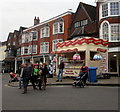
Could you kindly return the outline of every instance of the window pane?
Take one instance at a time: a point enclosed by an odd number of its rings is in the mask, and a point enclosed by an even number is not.
[[[55,23],[54,26],[54,33],[58,33],[58,23]]]
[[[111,25],[111,40],[113,41],[120,40],[120,26],[118,25]]]
[[[117,2],[114,2],[110,3],[110,14],[113,15],[118,15],[119,13],[119,3]]]
[[[60,23],[59,26],[59,32],[63,32],[63,23]]]
[[[103,4],[102,7],[102,17],[104,17],[108,16],[108,4]]]
[[[105,22],[103,25],[102,29],[103,39],[108,40],[109,40],[109,35],[108,24]]]

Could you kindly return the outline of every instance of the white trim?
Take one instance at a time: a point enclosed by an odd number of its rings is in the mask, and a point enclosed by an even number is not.
[[[115,24],[113,23],[113,24],[110,24],[110,42],[120,42],[120,40],[111,40],[111,27],[112,25],[118,25],[119,26],[119,31],[118,32],[119,33],[119,36],[120,36],[120,23],[119,24],[116,24],[116,23]],[[120,37],[119,38],[120,38]]]
[[[40,38],[49,37],[50,37],[50,27],[48,26],[46,26],[40,29]],[[44,28],[44,36],[42,35],[42,31]],[[46,35],[47,33],[46,32],[47,30],[46,29],[48,28],[48,35]]]
[[[108,52],[120,52],[120,47],[111,47],[113,48],[108,48]]]
[[[54,46],[56,46],[57,43],[61,41],[62,43],[63,39],[54,39],[56,40],[52,40],[52,50],[53,52],[57,50],[56,49]],[[58,41],[55,43],[53,42]]]
[[[40,53],[40,54],[45,53],[49,53],[49,42],[44,42],[40,43]],[[48,47],[47,45],[48,48],[46,52],[45,50],[45,46],[46,48],[45,44],[48,43]],[[41,44],[43,44],[43,47],[42,45],[43,48],[41,48]],[[43,51],[42,53],[41,51],[42,49]]]
[[[23,30],[23,32],[25,32],[31,29],[35,28],[44,24],[50,22],[59,18],[65,16],[69,14],[72,14],[74,12],[68,11],[66,12],[61,14],[48,20],[44,21],[37,25],[29,27],[28,29]]]
[[[55,22],[53,25],[53,35],[58,34],[63,34],[64,32],[64,21],[59,21],[61,22]],[[60,23],[62,23],[63,27],[62,25],[63,28],[63,30],[62,28],[63,32],[60,32]],[[54,25],[57,24],[58,28],[57,26],[58,32],[55,32],[55,30]]]
[[[120,1],[119,0],[117,1],[114,0],[114,1],[105,2],[100,4],[99,11],[99,20],[110,17],[115,17],[120,16]],[[119,4],[119,14],[117,15],[111,15],[110,12],[110,3],[112,3],[113,2],[118,2]],[[102,17],[102,5],[105,5],[103,4],[108,4],[108,16]]]
[[[100,26],[100,38],[103,39],[103,35],[102,30],[103,32],[103,24],[106,22],[108,25],[108,38],[109,36],[110,37],[110,26],[108,20],[107,22],[106,20],[102,22]],[[110,38],[109,38],[109,40],[110,42]]]

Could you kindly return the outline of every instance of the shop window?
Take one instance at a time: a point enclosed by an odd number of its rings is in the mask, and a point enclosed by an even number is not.
[[[95,54],[96,54],[98,53],[94,51],[90,51],[90,60],[95,60],[93,58]]]
[[[117,72],[117,59],[115,58],[111,58],[110,61],[110,65],[109,63],[110,67],[110,72]]]

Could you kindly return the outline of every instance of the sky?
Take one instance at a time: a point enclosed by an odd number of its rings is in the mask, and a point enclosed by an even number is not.
[[[0,7],[0,41],[6,41],[8,36],[9,32],[14,32],[14,30],[19,30],[20,25],[21,26],[24,27],[28,27],[33,26],[34,22],[34,18],[35,16],[40,18],[40,22],[42,22],[56,16],[65,12],[69,10],[70,9],[72,9],[72,12],[75,12],[80,2],[86,3],[91,5],[96,6],[95,0],[1,0]]]

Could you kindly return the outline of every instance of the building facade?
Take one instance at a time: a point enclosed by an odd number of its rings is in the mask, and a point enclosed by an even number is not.
[[[4,61],[6,54],[4,51],[6,50],[6,41],[4,42],[0,42],[0,73],[3,72],[4,72],[5,64],[4,66]]]
[[[67,40],[68,34],[68,29],[71,23],[72,19],[72,17],[73,13],[69,11],[66,12],[61,14],[57,16],[45,21],[40,23],[40,21],[38,17],[34,19],[34,26],[31,27],[23,31],[22,37],[21,50],[21,56],[20,56],[23,63],[28,59],[30,59],[32,63],[42,63],[44,62],[48,64],[50,63],[54,56],[55,55],[54,52],[56,49],[56,44],[59,42]]]
[[[109,72],[113,74],[120,74],[120,0],[98,0],[97,4],[99,25],[98,24],[99,30],[99,37],[102,39],[108,40],[109,42],[108,59],[109,57]]]

